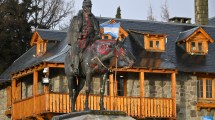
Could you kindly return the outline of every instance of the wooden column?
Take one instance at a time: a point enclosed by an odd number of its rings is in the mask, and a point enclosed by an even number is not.
[[[171,74],[172,88],[172,98],[173,102],[172,103],[173,113],[173,117],[176,117],[176,73],[175,72]]]
[[[140,72],[140,106],[141,104],[140,109],[141,113],[140,111],[141,115],[142,116],[144,117],[144,91],[145,93],[144,88],[145,90],[144,85],[144,72]]]
[[[110,106],[110,110],[113,110],[114,106],[113,101],[114,103],[114,75],[112,73],[109,75],[110,85],[110,89],[109,87],[110,93],[110,104],[109,102]]]
[[[34,70],[33,75],[33,94],[34,96],[38,94],[38,71]]]
[[[14,108],[13,103],[15,102],[16,98],[15,99],[16,93],[16,80],[14,78],[12,81],[12,119],[14,115]]]
[[[33,104],[34,102],[33,108],[35,114],[36,108],[39,106],[36,106],[36,96],[38,93],[38,71],[36,70],[34,70],[33,75],[33,97],[34,101]]]

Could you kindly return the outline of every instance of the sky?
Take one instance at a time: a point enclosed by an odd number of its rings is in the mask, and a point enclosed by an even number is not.
[[[165,0],[92,0],[93,8],[92,6],[92,11],[95,16],[107,17],[111,17],[114,18],[116,13],[117,7],[120,6],[121,10],[121,15],[123,19],[129,19],[146,20],[150,4],[151,4],[153,10],[153,14],[159,22],[161,19],[161,5],[165,3]],[[187,17],[192,18],[192,22],[194,22],[194,16],[195,18],[194,11],[194,0],[167,0],[167,4],[169,8],[170,17]],[[215,15],[215,0],[208,0],[209,2],[209,17],[214,17]],[[76,12],[81,9],[82,9],[82,4],[83,0],[75,0],[75,8]]]

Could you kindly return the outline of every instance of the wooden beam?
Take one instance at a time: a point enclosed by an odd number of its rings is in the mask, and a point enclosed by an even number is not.
[[[172,87],[172,101],[173,99],[172,103],[173,115],[173,117],[176,117],[176,73],[172,73],[171,75]]]
[[[11,85],[8,85],[7,88],[7,107],[10,108],[11,107],[11,103],[12,99],[11,100],[12,96],[12,90]]]
[[[34,66],[30,68],[26,68],[25,70],[17,72],[17,73],[12,74],[12,79],[17,79],[22,77],[33,73],[35,69],[36,70],[39,71],[45,68],[46,67],[46,63],[42,63],[36,66]]]
[[[140,72],[140,97],[144,97],[144,72]]]
[[[114,107],[112,106],[114,106],[113,101],[114,103],[113,99],[114,95],[114,76],[112,72],[109,76],[110,84],[110,89],[109,87],[110,93],[110,102],[111,106],[110,104],[110,110],[113,110]]]
[[[167,74],[176,73],[176,70],[171,70],[157,69],[151,69],[137,68],[125,68],[127,69],[123,68],[114,68],[110,69],[113,71],[124,72],[137,72],[152,73],[166,73]]]
[[[13,106],[16,99],[15,100],[16,90],[16,80],[14,78],[12,81],[12,108],[15,108]],[[12,109],[12,115],[14,115],[14,109]],[[13,117],[12,116],[12,118],[13,118]]]
[[[47,67],[62,68],[64,68],[64,64],[62,63],[47,63]]]
[[[45,119],[41,116],[37,115],[36,118],[36,120],[43,120]]]
[[[141,113],[140,111],[141,115],[141,116],[145,116],[144,113],[145,108],[144,107],[144,95],[145,91],[144,84],[144,80],[145,76],[144,78],[144,72],[140,72],[140,109]]]
[[[38,71],[36,70],[34,70],[33,75],[33,104],[34,102],[33,106],[34,114],[38,106],[36,106],[36,96],[38,93]]]

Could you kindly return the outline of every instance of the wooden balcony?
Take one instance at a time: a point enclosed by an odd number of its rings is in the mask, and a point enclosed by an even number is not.
[[[171,98],[151,98],[131,97],[119,96],[115,97],[105,96],[104,99],[104,104],[106,109],[109,110],[117,110],[126,112],[129,116],[140,118],[150,117],[155,118],[174,118],[175,116],[173,109],[173,99]],[[22,119],[26,118],[35,117],[38,115],[43,115],[49,113],[55,113],[59,114],[63,113],[67,113],[71,112],[70,107],[71,109],[71,103],[68,94],[47,93],[23,100],[19,101],[13,103],[13,119]],[[93,110],[99,110],[99,103],[100,99],[99,95],[90,95],[89,100],[89,107]],[[84,109],[85,95],[82,94],[78,96],[77,103],[77,111],[83,111]]]

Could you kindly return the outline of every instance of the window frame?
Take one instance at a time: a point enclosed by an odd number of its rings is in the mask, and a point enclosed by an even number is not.
[[[215,100],[215,79],[210,77],[198,77],[197,88],[197,96],[198,100]],[[207,87],[207,81],[208,81],[211,80],[211,88],[212,86],[211,91],[211,98],[209,97],[207,97],[207,89],[208,85]],[[199,98],[199,91],[200,93],[199,88],[199,81],[202,81],[202,94]]]
[[[37,46],[37,54],[36,52],[37,56],[43,55],[46,51],[46,42],[44,41],[38,41]]]
[[[164,52],[165,50],[165,44],[166,36],[164,35],[148,34],[144,34],[144,46],[146,50],[151,51],[160,52]],[[158,48],[157,46],[157,42],[159,46]]]
[[[193,54],[207,54],[208,52],[208,46],[207,42],[203,41],[189,41],[191,42],[187,42],[187,52]],[[199,48],[199,43],[201,43],[201,50],[199,50],[200,46]],[[191,49],[193,48],[193,44],[194,42],[195,50]]]

